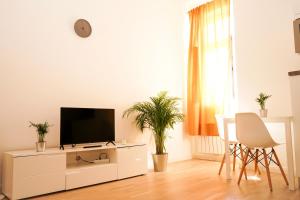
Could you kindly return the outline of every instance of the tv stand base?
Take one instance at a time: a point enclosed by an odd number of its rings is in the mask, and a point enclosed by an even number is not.
[[[110,143],[114,145],[115,146],[117,145],[113,142],[115,141],[108,141],[106,144],[106,146]]]

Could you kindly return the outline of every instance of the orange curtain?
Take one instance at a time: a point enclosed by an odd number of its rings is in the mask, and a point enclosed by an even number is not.
[[[188,61],[187,94],[187,103],[186,126],[187,132],[191,135],[218,136],[215,114],[224,114],[230,101],[233,88],[232,81],[231,47],[230,24],[230,0],[213,0],[213,1],[200,6],[194,9],[189,12],[190,26],[190,36]]]

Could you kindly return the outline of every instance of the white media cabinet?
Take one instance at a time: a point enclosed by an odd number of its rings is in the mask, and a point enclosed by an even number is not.
[[[61,150],[57,148],[49,148],[44,152],[37,152],[33,150],[13,151],[4,153],[3,162],[3,193],[10,199],[18,199],[25,198],[60,191],[72,189],[95,184],[122,179],[147,173],[147,148],[145,144],[129,144],[123,145],[117,144],[116,146],[112,145],[99,147],[87,148],[80,147],[68,148]],[[109,160],[105,160],[106,162],[89,163],[76,160],[76,156],[80,156],[86,160],[91,161],[98,159],[100,154],[106,154]]]

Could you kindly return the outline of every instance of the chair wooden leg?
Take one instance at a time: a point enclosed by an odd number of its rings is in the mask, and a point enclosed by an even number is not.
[[[224,156],[223,156],[219,170],[219,173],[218,174],[220,175],[225,161],[225,154],[224,152]]]
[[[260,170],[258,166],[259,153],[259,149],[256,149],[255,152],[255,157],[254,155],[255,159],[254,161],[255,165],[254,169],[255,173],[260,175],[261,174]]]
[[[243,162],[242,169],[241,169],[238,181],[238,185],[239,185],[243,174],[246,169],[247,161],[249,153],[249,149],[247,149],[246,155],[244,160],[243,158]]]
[[[250,155],[251,155],[254,161],[254,170],[256,174],[257,170],[260,175],[260,171],[258,167],[258,152],[256,151],[254,156],[254,152],[253,154],[251,150],[248,151],[250,151]]]
[[[233,171],[235,171],[236,155],[237,148],[237,144],[234,144],[234,148],[233,152],[234,150],[233,155],[234,153],[233,158]]]
[[[258,166],[259,154],[259,149],[256,149],[256,168],[259,175],[261,175],[261,172]]]
[[[272,151],[274,155],[274,156],[279,167],[282,175],[287,185],[289,185],[287,178],[284,172],[280,162],[276,153],[274,149],[272,147]]]
[[[251,149],[249,149],[249,153],[253,159],[254,161],[254,169],[255,173],[261,174],[261,173],[258,166],[258,149],[255,150],[255,154],[253,153],[252,153]]]
[[[257,150],[259,149],[255,149],[255,154],[254,165],[254,169],[255,175],[257,173],[258,163],[258,151]]]
[[[253,159],[255,162],[255,156],[252,152],[250,148],[249,150],[249,154]]]
[[[242,161],[244,160],[244,154],[243,149],[241,144],[239,144],[240,148],[240,153]],[[244,171],[245,178],[247,181],[247,173],[245,168]]]
[[[273,188],[272,190],[272,185],[270,173],[268,159],[265,149],[263,149],[263,153],[265,162],[265,165],[267,173],[268,181],[270,190],[272,193]]]

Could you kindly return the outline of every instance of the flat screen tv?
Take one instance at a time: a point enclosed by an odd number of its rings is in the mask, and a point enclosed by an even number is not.
[[[115,139],[115,113],[114,109],[105,109],[83,108],[74,108],[62,107],[60,114],[60,144],[62,148],[64,144],[65,145],[71,144],[73,145],[86,143],[109,142],[113,142]]]

